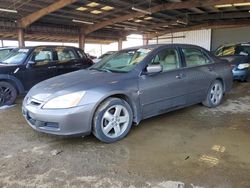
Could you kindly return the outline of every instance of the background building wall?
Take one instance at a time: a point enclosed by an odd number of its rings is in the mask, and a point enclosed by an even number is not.
[[[216,29],[212,30],[212,50],[214,50],[223,44],[234,43],[246,42],[250,42],[250,27],[242,27],[238,28],[232,28],[220,29]]]
[[[211,33],[212,33],[211,29],[207,29],[203,30],[198,30],[183,32],[179,32],[165,35],[158,38],[158,43],[161,44],[175,43],[192,44],[197,45],[202,47],[208,50],[210,50],[211,46]],[[155,44],[157,43],[157,39],[155,37],[153,40],[149,40],[149,44]]]

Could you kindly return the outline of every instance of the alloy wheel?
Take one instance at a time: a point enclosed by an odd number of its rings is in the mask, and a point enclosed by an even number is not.
[[[219,104],[221,100],[223,95],[223,91],[222,86],[220,83],[215,83],[212,87],[210,93],[210,98],[211,102],[215,105]]]
[[[120,105],[114,105],[112,106],[106,110],[103,116],[101,124],[102,131],[105,135],[106,136],[110,138],[116,138],[123,134],[126,130],[129,125],[129,120],[130,120],[128,111],[124,106]]]
[[[8,88],[10,87],[0,86],[0,106],[4,105],[5,104],[9,101],[11,100],[12,96],[12,92],[10,88]]]

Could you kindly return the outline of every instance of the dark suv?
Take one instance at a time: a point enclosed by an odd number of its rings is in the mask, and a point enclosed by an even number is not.
[[[250,82],[250,43],[238,43],[240,44],[236,44],[224,45],[220,47],[215,51],[215,55],[219,56],[222,59],[228,60],[232,67],[232,69],[234,80],[237,80],[246,81]]]
[[[49,78],[66,73],[74,71],[81,69],[87,68],[92,65],[92,62],[81,49],[73,47],[57,46],[36,46],[38,47],[33,47],[17,48],[12,50],[5,58],[0,61],[0,106],[13,104],[18,94],[23,94],[27,92],[31,87],[40,82]]]

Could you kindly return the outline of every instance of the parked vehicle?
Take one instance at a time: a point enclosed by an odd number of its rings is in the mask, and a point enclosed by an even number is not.
[[[41,132],[57,135],[87,135],[92,132],[98,139],[104,142],[112,142],[120,140],[127,135],[133,122],[137,124],[144,119],[198,103],[202,103],[208,107],[216,107],[222,102],[223,94],[231,90],[232,82],[232,71],[227,61],[221,60],[216,57],[204,49],[193,45],[170,44],[168,45],[155,45],[145,46],[127,49],[120,51],[111,57],[96,64],[87,70],[82,70],[56,77],[45,81],[38,84],[31,89],[23,101],[23,114],[30,126],[34,129]]]
[[[8,53],[14,49],[13,47],[3,47],[1,48],[0,49],[0,60],[4,58]]]
[[[74,71],[84,68],[86,68],[92,65],[92,61],[88,59],[82,50],[77,48],[72,47],[52,46],[39,46],[35,47],[17,48],[11,51],[5,58],[0,61],[0,106],[13,104],[18,94],[23,94],[29,90],[33,86],[39,82],[55,76]]]
[[[114,54],[116,51],[109,51],[105,53],[100,56],[100,57],[93,59],[93,62],[96,63],[102,60],[103,59],[104,59]]]
[[[238,44],[234,44],[222,46],[217,49],[215,53],[215,55],[219,56],[222,59],[228,60],[232,67],[233,77],[234,75],[234,80],[249,81],[250,83],[250,43],[242,43]]]

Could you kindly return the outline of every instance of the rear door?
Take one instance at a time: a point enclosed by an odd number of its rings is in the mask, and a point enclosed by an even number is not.
[[[78,48],[75,48],[75,50],[78,55],[80,59],[81,65],[80,63],[81,68],[85,68],[84,69],[89,67],[93,65],[93,61],[89,58],[88,57],[84,52],[84,51]]]
[[[139,79],[139,87],[140,101],[142,108],[143,118],[145,118],[160,114],[170,110],[171,109],[176,108],[182,106],[186,104],[186,86],[185,81],[186,77],[183,72],[181,60],[177,48],[166,48],[157,52],[149,64],[158,64],[160,63],[163,67],[163,72],[152,75],[142,74]]]
[[[215,64],[212,58],[210,58],[208,54],[202,49],[197,47],[184,47],[186,48],[181,48],[181,52],[183,57],[185,67],[186,83],[188,85],[187,90],[188,95],[187,96],[187,103],[190,104],[194,104],[203,101],[207,93],[207,91],[211,83],[216,77]]]
[[[87,66],[86,66],[84,57],[80,57],[75,49],[70,47],[56,47],[55,50],[57,60],[56,62],[57,74],[59,75],[75,71],[81,69],[89,67]]]

